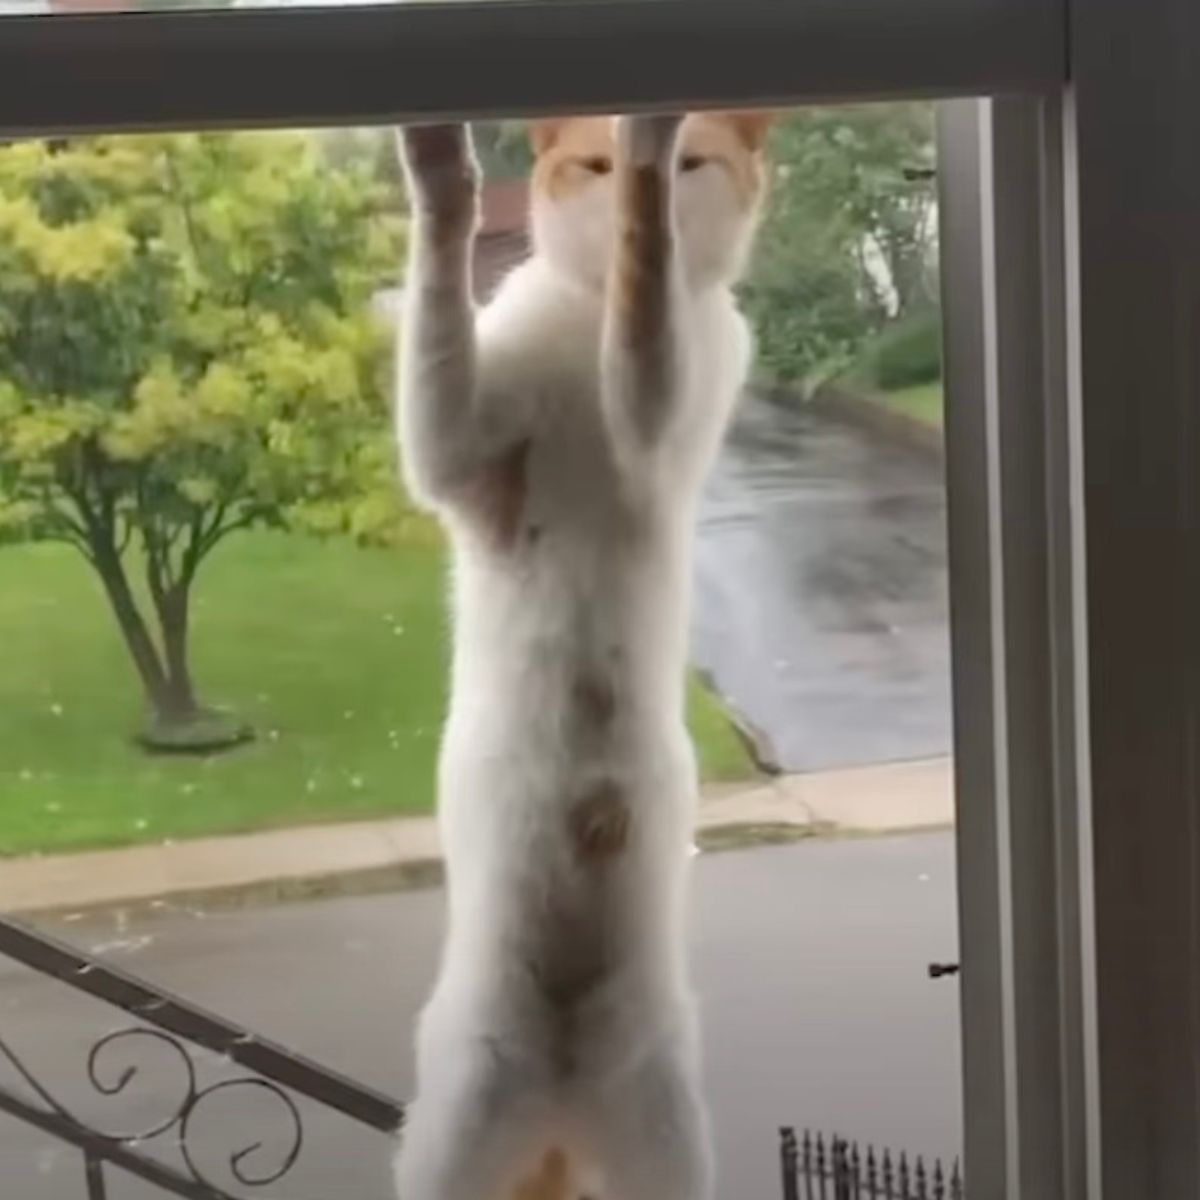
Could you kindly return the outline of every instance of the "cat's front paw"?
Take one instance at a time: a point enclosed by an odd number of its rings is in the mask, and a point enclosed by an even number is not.
[[[656,166],[669,167],[673,161],[680,129],[686,115],[681,113],[641,114],[620,117],[618,121],[617,140],[622,159],[633,167]]]
[[[468,129],[463,123],[404,127],[401,131],[401,156],[407,178],[410,201],[415,211],[444,225],[469,227],[475,219],[478,202],[480,174]]]

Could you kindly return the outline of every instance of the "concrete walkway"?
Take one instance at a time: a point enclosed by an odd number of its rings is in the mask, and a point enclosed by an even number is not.
[[[213,897],[225,893],[268,894],[273,888],[279,892],[328,889],[375,877],[387,886],[428,877],[441,856],[438,833],[434,818],[407,818],[315,826],[106,851],[0,861],[0,912],[67,910],[147,902],[172,897]],[[757,787],[711,789],[703,798],[699,821],[701,845],[710,837],[715,843],[770,833],[799,836],[809,833],[887,833],[941,827],[953,823],[952,767],[948,758],[782,777]]]

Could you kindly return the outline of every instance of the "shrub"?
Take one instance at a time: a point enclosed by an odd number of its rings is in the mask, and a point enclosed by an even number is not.
[[[877,387],[889,391],[938,380],[942,373],[940,320],[936,312],[930,310],[889,326],[882,331],[868,352],[866,362],[868,374]]]

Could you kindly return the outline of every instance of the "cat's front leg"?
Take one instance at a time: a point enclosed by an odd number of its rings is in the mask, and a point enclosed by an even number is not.
[[[401,335],[397,424],[403,464],[410,492],[417,500],[437,504],[445,502],[480,459],[480,431],[475,402],[477,390],[476,347],[471,272],[472,245],[478,207],[479,174],[467,129],[463,125],[408,126],[400,132],[400,146],[412,215]]]
[[[623,163],[634,168],[653,167],[669,187],[674,168],[680,129],[686,114],[676,113],[646,114],[619,118],[617,131],[618,151]]]
[[[461,123],[424,126],[407,126],[401,132],[401,155],[406,177],[411,208],[418,224],[433,225],[443,237],[457,236],[466,240],[472,234],[477,217],[480,173],[467,127]]]
[[[630,451],[656,442],[681,404],[686,364],[681,351],[679,330],[682,283],[674,215],[675,167],[682,114],[653,114],[619,118],[617,132],[617,202],[615,247],[606,309],[602,372],[605,383],[605,402],[614,434]]]

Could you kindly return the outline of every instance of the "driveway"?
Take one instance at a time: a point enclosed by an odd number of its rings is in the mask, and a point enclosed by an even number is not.
[[[787,408],[753,396],[744,403],[708,486],[700,514],[693,624],[693,657],[737,710],[765,735],[780,766],[797,771],[945,755],[951,740],[945,504],[940,464],[931,453],[907,446],[854,421],[798,404]]]

